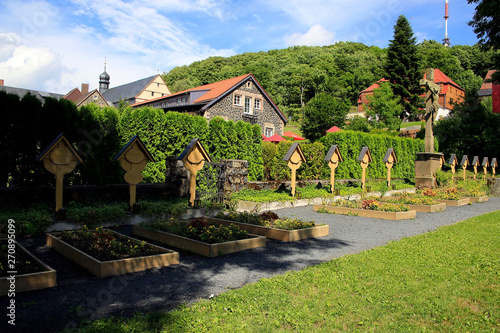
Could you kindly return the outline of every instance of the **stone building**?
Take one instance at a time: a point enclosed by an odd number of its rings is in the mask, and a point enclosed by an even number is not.
[[[287,122],[286,118],[255,78],[252,74],[246,74],[241,76],[197,87],[147,101],[136,103],[130,106],[134,108],[148,106],[162,109],[166,112],[168,111],[185,112],[191,114],[204,116],[208,120],[218,116],[228,120],[236,121],[240,120],[254,124],[260,125],[262,133],[268,137],[277,134],[282,135],[286,121]]]

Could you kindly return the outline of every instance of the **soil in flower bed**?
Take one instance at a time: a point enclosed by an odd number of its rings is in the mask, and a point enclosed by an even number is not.
[[[287,217],[281,218],[275,213],[270,211],[268,211],[260,214],[244,212],[232,212],[228,214],[220,212],[215,216],[221,219],[251,224],[261,226],[285,230],[296,230],[310,228],[317,226],[313,221],[303,221],[296,218],[292,219]]]
[[[143,223],[140,225],[146,228],[153,229],[177,235],[183,237],[203,242],[210,244],[214,244],[240,240],[249,238],[248,233],[235,225],[224,226],[213,223],[206,222],[201,219],[191,219],[190,221],[178,220],[172,219],[155,222]]]
[[[138,257],[156,255],[164,253],[143,241],[139,241],[123,236],[118,235],[100,227],[99,228],[91,229],[84,225],[81,229],[74,231],[64,231],[53,234],[54,236],[100,261],[107,261]]]
[[[39,272],[47,271],[47,268],[42,265],[30,255],[23,250],[23,249],[16,245],[14,257],[15,257],[15,269],[9,269],[7,265],[12,257],[9,258],[8,253],[8,239],[0,239],[0,246],[1,249],[0,254],[0,278],[8,276],[7,271],[15,270],[18,273],[15,275],[21,275]]]

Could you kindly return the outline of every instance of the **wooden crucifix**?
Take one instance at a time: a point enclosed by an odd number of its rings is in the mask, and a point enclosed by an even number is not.
[[[291,170],[291,191],[292,197],[295,197],[296,189],[296,173],[297,169],[301,166],[302,162],[306,162],[304,155],[300,147],[299,143],[293,143],[292,145],[286,154],[283,159],[284,161],[288,161],[288,166]]]
[[[184,167],[189,171],[190,179],[190,197],[189,202],[190,206],[194,206],[196,195],[196,178],[197,172],[203,168],[205,162],[212,162],[207,152],[201,143],[198,138],[194,138],[188,145],[178,158],[178,160],[182,160]]]
[[[54,175],[56,180],[55,195],[55,211],[57,219],[65,219],[66,215],[63,206],[63,180],[65,175],[74,170],[74,169],[78,163],[82,163],[82,159],[62,133],[36,158],[43,162],[46,169]]]
[[[420,81],[420,84],[426,88],[426,96],[425,103],[426,101],[425,128],[425,152],[434,153],[434,144],[433,127],[439,108],[439,104],[438,102],[439,98],[440,86],[434,82],[434,69],[428,68],[426,71],[426,77]]]
[[[342,156],[337,145],[332,145],[329,150],[324,159],[324,161],[327,161],[329,166],[331,170],[330,184],[331,186],[331,193],[334,193],[334,191],[335,171],[339,164],[339,162],[343,162],[344,161]]]

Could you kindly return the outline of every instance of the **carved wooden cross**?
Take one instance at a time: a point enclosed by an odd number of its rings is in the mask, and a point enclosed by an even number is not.
[[[331,192],[334,193],[334,192],[335,170],[339,164],[339,162],[343,162],[343,158],[340,153],[339,149],[337,145],[332,145],[329,150],[324,160],[327,161],[329,166],[331,170],[330,184],[331,186]]]
[[[201,143],[198,138],[196,138],[191,140],[191,141],[185,149],[178,158],[178,160],[182,160],[184,167],[189,171],[190,177],[190,195],[189,204],[194,207],[194,203],[196,196],[196,178],[197,172],[203,168],[205,162],[212,162],[207,152]]]
[[[304,155],[300,146],[298,143],[293,143],[292,145],[282,160],[288,161],[288,166],[291,170],[291,193],[292,197],[295,197],[296,189],[296,173],[297,169],[301,166],[302,162],[306,162]]]
[[[433,126],[439,107],[438,101],[439,97],[440,87],[438,84],[434,83],[434,71],[431,67],[426,70],[426,78],[421,80],[420,84],[426,88],[426,111],[425,118],[426,122],[425,129],[425,152],[434,153],[434,145]]]

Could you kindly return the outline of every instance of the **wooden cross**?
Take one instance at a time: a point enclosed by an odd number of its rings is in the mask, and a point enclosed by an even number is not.
[[[291,170],[291,191],[292,197],[295,197],[296,189],[296,173],[297,169],[301,166],[302,162],[306,162],[303,152],[298,143],[293,143],[292,145],[282,160],[288,161],[288,166]]]
[[[434,82],[434,71],[431,67],[426,70],[426,78],[421,80],[420,84],[426,88],[426,111],[425,118],[426,122],[425,129],[425,152],[434,153],[434,146],[433,125],[439,109],[438,99],[439,99],[440,86]]]
[[[329,150],[324,160],[327,161],[329,166],[331,170],[330,184],[331,186],[331,193],[334,193],[334,191],[335,171],[339,164],[339,162],[344,162],[343,158],[340,153],[339,149],[337,145],[332,145]]]
[[[190,194],[189,205],[194,206],[195,199],[196,195],[196,178],[197,172],[203,168],[205,162],[212,162],[207,152],[201,143],[198,138],[194,138],[188,145],[178,158],[178,160],[182,160],[184,167],[189,171],[190,177]]]

